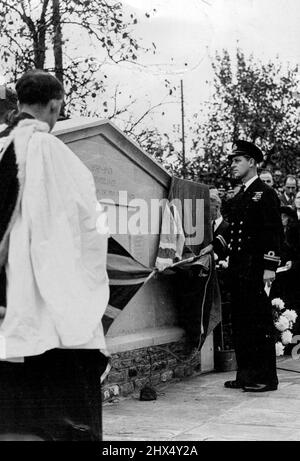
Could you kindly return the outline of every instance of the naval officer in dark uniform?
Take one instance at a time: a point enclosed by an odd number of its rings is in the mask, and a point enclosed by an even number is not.
[[[264,290],[266,283],[269,287],[275,277],[275,273],[280,261],[279,252],[282,239],[282,226],[280,217],[279,202],[276,192],[262,181],[257,175],[257,164],[263,160],[262,152],[258,147],[247,141],[239,140],[234,143],[230,156],[232,171],[235,178],[241,180],[243,184],[240,191],[231,201],[228,217],[229,226],[226,238],[228,246],[229,260],[229,273],[232,310],[232,324],[238,369],[235,381],[225,381],[225,387],[235,389],[240,388],[250,392],[263,392],[277,389],[278,381],[276,370],[276,362],[274,332],[271,303]]]

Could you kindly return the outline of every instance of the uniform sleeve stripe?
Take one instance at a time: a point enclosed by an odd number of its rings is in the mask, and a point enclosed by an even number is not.
[[[276,256],[264,255],[264,259],[272,261],[280,261],[280,257],[278,256]]]
[[[219,234],[220,235],[216,235],[218,236],[216,237],[224,247],[227,247],[227,244],[223,236]]]

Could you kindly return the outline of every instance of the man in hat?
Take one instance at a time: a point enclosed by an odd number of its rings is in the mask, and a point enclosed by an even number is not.
[[[282,227],[279,208],[279,200],[275,191],[261,180],[257,174],[257,165],[264,159],[261,150],[254,144],[243,140],[239,140],[234,143],[230,156],[232,172],[234,177],[242,181],[241,189],[231,201],[230,209],[228,214],[229,230],[227,236],[229,259],[229,274],[232,305],[232,322],[238,370],[235,381],[225,381],[225,387],[234,389],[241,388],[250,392],[263,392],[277,389],[278,381],[276,370],[275,344],[273,334],[273,324],[271,303],[264,289],[274,281],[276,269],[280,261],[279,253],[282,236]]]

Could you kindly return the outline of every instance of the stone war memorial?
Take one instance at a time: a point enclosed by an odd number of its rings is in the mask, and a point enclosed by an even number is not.
[[[106,334],[108,349],[112,357],[112,368],[103,385],[103,398],[106,400],[139,391],[146,383],[153,385],[214,369],[212,333],[208,334],[198,354],[187,347],[186,332],[180,323],[178,307],[178,281],[174,275],[153,273],[159,248],[163,211],[160,201],[168,198],[172,178],[168,172],[108,120],[82,118],[58,121],[53,132],[69,147],[91,171],[94,177],[98,200],[106,210],[111,237],[127,252],[120,256],[112,252],[112,259],[115,265],[115,272],[119,272],[118,261],[126,261],[130,271],[133,263],[140,264],[136,271],[149,271],[149,275],[124,306],[118,310],[113,306],[108,306],[110,321]],[[128,288],[125,266],[124,279],[118,281],[118,297]],[[115,287],[110,275],[110,248],[109,246],[108,267],[111,288]]]

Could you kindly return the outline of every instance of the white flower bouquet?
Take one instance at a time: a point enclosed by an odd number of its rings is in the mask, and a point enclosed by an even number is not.
[[[297,318],[297,313],[293,310],[287,309],[283,300],[279,298],[275,298],[271,301],[273,308],[273,314],[274,324],[276,331],[276,355],[279,356],[284,354],[285,346],[291,343],[293,338],[292,329],[295,322]]]
[[[219,269],[227,269],[229,264],[229,259],[228,257],[224,260],[218,260],[218,257],[216,260],[216,268]]]

